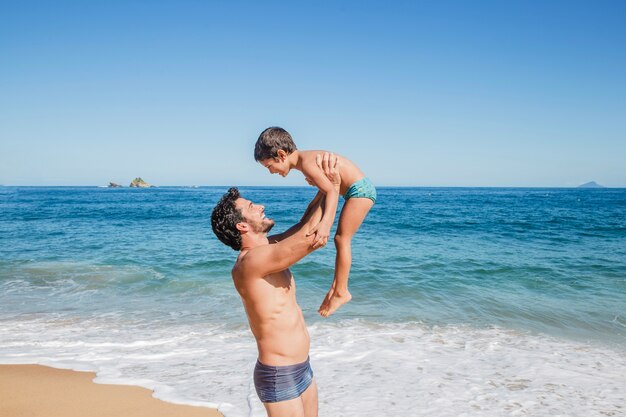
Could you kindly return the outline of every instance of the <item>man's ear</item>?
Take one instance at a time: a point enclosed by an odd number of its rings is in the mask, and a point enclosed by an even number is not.
[[[249,230],[249,226],[248,223],[242,222],[240,222],[236,224],[237,231],[238,229],[242,234],[247,232]]]
[[[281,160],[282,161],[284,161],[288,155],[284,150],[281,149],[277,151],[277,158]]]

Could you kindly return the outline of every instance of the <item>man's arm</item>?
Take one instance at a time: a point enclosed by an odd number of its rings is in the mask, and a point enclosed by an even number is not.
[[[322,218],[323,208],[325,197],[321,197],[313,206],[306,217],[300,223],[288,230],[289,236],[276,243],[256,247],[250,250],[241,261],[240,267],[251,272],[255,275],[265,276],[272,273],[284,270],[296,263],[301,259],[321,246],[314,246],[314,237],[310,232],[319,222]]]
[[[274,235],[268,237],[269,243],[276,243],[281,241],[290,236],[302,227],[306,220],[305,220],[308,216],[312,214],[311,212],[314,208],[316,204],[318,204],[323,195],[319,190],[313,200],[309,204],[302,217],[299,222],[290,227],[289,229],[284,232]]]

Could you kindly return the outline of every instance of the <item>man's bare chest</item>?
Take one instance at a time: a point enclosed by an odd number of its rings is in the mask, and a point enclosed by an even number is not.
[[[287,269],[282,271],[270,274],[263,278],[268,282],[268,283],[276,287],[280,287],[288,289],[292,286],[292,275],[289,269]]]

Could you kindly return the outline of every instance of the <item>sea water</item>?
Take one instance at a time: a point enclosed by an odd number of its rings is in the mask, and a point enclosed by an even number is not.
[[[332,281],[335,251],[332,243],[293,266],[299,300],[311,335],[311,359],[319,389],[320,416],[584,416],[625,415],[626,402],[626,189],[380,188],[379,199],[352,242],[353,264],[349,286],[354,299],[327,320],[315,313]],[[216,240],[210,228],[210,211],[227,187],[123,189],[88,187],[0,187],[0,363],[30,363],[97,372],[96,382],[140,385],[155,390],[156,397],[177,403],[216,406],[228,417],[264,416],[251,380],[257,348],[229,274],[237,253]],[[277,221],[275,231],[283,231],[298,220],[315,191],[311,188],[241,188],[243,196],[266,206],[266,214]]]

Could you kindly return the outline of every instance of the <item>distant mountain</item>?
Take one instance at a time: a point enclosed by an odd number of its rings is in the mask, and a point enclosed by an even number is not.
[[[596,181],[592,181],[580,185],[576,188],[607,188],[603,186],[595,182]]]

